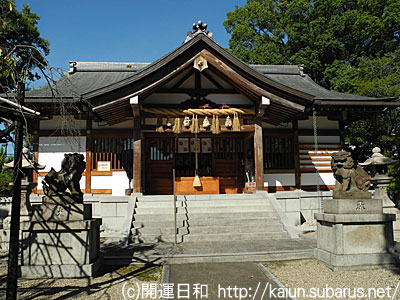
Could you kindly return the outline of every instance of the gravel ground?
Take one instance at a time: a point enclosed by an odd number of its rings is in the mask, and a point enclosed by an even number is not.
[[[114,300],[125,299],[137,299],[133,289],[137,290],[137,285],[141,288],[143,284],[148,284],[149,287],[153,287],[159,284],[161,280],[161,268],[157,267],[145,270],[143,266],[130,266],[117,269],[104,269],[101,275],[95,278],[77,279],[43,279],[37,280],[19,279],[18,284],[18,300],[81,299],[102,299],[110,299]],[[6,285],[6,277],[7,265],[5,261],[0,262],[0,299],[5,299]],[[138,299],[154,299],[154,297],[141,297]],[[124,289],[125,298],[123,294]]]
[[[285,286],[289,287],[293,296],[294,288],[304,288],[307,294],[314,291],[310,288],[319,288],[319,290],[315,290],[317,296],[313,297],[309,294],[304,297],[301,294],[296,298],[301,299],[395,299],[400,299],[400,270],[379,269],[360,271],[350,271],[332,272],[324,263],[311,259],[306,260],[283,261],[277,262],[266,262],[262,264]],[[330,291],[335,297],[329,297],[329,294],[323,294],[323,289],[327,286],[334,289]],[[361,290],[355,290],[356,294],[354,294],[354,289],[363,288],[362,292],[366,294],[361,298]],[[390,288],[389,293],[390,297],[385,293],[387,288]],[[393,296],[397,286],[398,288],[394,298]],[[369,288],[375,288],[370,290],[370,294],[367,295]],[[342,288],[349,288],[347,291]],[[382,294],[375,294],[375,292],[380,293]]]

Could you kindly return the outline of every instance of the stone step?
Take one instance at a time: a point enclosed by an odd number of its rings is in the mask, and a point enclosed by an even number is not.
[[[266,199],[265,195],[249,194],[208,194],[206,195],[177,195],[177,200],[191,201],[202,200],[213,200],[217,201],[243,199]],[[173,201],[173,195],[150,195],[148,196],[142,196],[138,198],[138,202],[147,201]]]
[[[227,219],[223,218],[205,219],[190,219],[190,221],[177,219],[177,226],[180,227],[188,226],[189,221],[191,227],[200,226],[258,226],[278,225],[282,222],[276,217],[267,217],[263,218],[261,217],[259,218],[237,218]],[[142,227],[163,228],[168,227],[174,227],[174,220],[172,214],[168,220],[155,220],[133,221],[133,227],[139,228]]]
[[[266,232],[248,233],[226,233],[204,234],[178,234],[178,241],[189,242],[206,242],[219,241],[217,242],[226,241],[264,240],[273,239],[288,239],[287,233],[282,231],[276,232]],[[154,234],[156,235],[150,235],[132,236],[132,241],[139,241],[147,243],[152,243],[161,241],[168,242],[174,242],[174,234],[166,235]]]
[[[246,205],[245,207],[241,206],[225,206],[205,207],[207,206],[201,207],[177,207],[177,214],[183,213],[194,214],[211,213],[210,214],[221,213],[225,213],[248,212],[259,212],[261,211],[270,212],[274,211],[272,206],[267,205]],[[160,208],[156,207],[144,208],[135,208],[135,213],[138,215],[144,215],[149,214],[147,215],[162,214],[170,214],[170,210],[164,207]],[[172,211],[173,214],[173,208]]]
[[[243,218],[235,218],[227,219],[229,218],[200,219],[192,218],[187,222],[192,226],[204,226],[205,224],[209,226],[235,226],[233,225],[240,226],[249,225],[258,226],[262,226],[271,224],[272,225],[281,224],[280,218],[276,217],[247,217]]]
[[[158,220],[148,221],[133,221],[132,224],[133,228],[149,227],[156,228],[174,227],[174,220],[172,215],[170,219],[171,220],[164,220],[156,221]],[[177,220],[177,227],[183,227],[188,226],[187,221],[185,220]]]
[[[283,224],[273,224],[275,225],[261,226],[208,226],[186,227],[177,227],[179,234],[206,234],[229,233],[233,234],[240,233],[245,233],[268,232],[283,231]],[[132,228],[131,233],[134,235],[172,235],[174,232],[174,227],[146,227],[142,227]]]
[[[177,207],[208,207],[229,206],[237,206],[260,205],[264,205],[271,206],[266,199],[246,199],[242,200],[236,199],[238,200],[222,201],[206,200],[186,201],[177,200],[176,204]],[[136,208],[158,208],[163,207],[173,208],[174,205],[172,200],[170,201],[140,201],[136,203]]]
[[[263,232],[267,231],[268,232],[283,231],[283,224],[273,224],[275,225],[261,226],[253,226],[249,225],[245,226],[197,226],[195,227],[189,226],[189,230],[190,234],[206,234],[227,233],[233,233],[231,234],[240,233],[252,233]]]
[[[182,237],[185,242],[190,242],[213,241],[241,241],[245,240],[264,239],[279,239],[288,237],[286,232],[272,232],[264,231],[266,232],[246,233],[233,233],[235,234],[230,233],[202,234],[191,234]]]
[[[132,228],[130,232],[134,235],[144,236],[153,235],[165,236],[166,235],[173,235],[175,231],[174,227],[170,227],[162,227],[164,228],[158,227],[152,227]],[[180,235],[188,234],[190,230],[186,227],[179,227],[178,226],[177,231]]]
[[[229,213],[223,212],[225,213],[210,212],[204,213],[190,214],[190,216],[181,213],[177,215],[177,220],[181,221],[189,219],[192,220],[204,220],[204,222],[218,218],[221,219],[228,219],[251,218],[257,218],[272,217],[276,217],[275,211],[255,211],[253,212],[235,212]],[[173,214],[163,214],[135,214],[134,221],[139,221],[139,222],[160,220],[161,221],[173,220]]]

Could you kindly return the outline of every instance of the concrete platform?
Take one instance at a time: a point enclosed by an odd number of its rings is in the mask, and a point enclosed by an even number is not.
[[[163,242],[155,243],[131,244],[123,247],[119,246],[117,242],[104,243],[100,251],[104,258],[103,263],[109,265],[124,265],[133,263],[173,264],[192,263],[215,262],[250,262],[284,260],[314,258],[314,249],[317,244],[316,239],[310,238],[298,238],[296,239],[273,239],[246,241],[215,242],[193,243],[187,242],[179,244],[167,243]]]

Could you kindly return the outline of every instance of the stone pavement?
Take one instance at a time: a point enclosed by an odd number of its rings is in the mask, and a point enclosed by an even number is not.
[[[132,244],[122,247],[116,242],[107,242],[102,245],[101,251],[104,258],[104,263],[111,265],[124,265],[132,263],[168,264],[193,263],[226,262],[262,261],[283,260],[312,258],[314,249],[316,246],[316,240],[312,238],[299,238],[297,239],[274,239],[264,240],[217,242],[191,243],[187,242],[176,245],[172,243],[161,242],[150,244]]]
[[[256,299],[260,300],[275,299],[289,299],[283,296],[282,291],[279,296],[279,290],[283,291],[284,287],[262,265],[250,262],[240,262],[238,263],[209,263],[187,264],[174,264],[165,266],[163,274],[163,283],[169,283],[174,285],[174,299],[206,299],[210,300],[225,299]]]

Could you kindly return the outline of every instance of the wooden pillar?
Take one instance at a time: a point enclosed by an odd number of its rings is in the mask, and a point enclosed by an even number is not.
[[[132,171],[133,179],[133,193],[141,193],[142,173],[141,165],[142,159],[141,157],[142,153],[141,132],[140,131],[141,122],[140,117],[134,117],[133,136],[134,141],[133,144],[133,167]]]
[[[254,132],[254,158],[255,168],[256,186],[256,190],[264,190],[264,173],[263,150],[263,137],[261,124],[261,120],[258,118],[255,119]]]
[[[294,157],[295,177],[295,186],[297,189],[301,189],[301,179],[300,160],[299,139],[298,123],[297,119],[292,121],[293,135],[293,145]]]
[[[37,164],[38,164],[39,156],[39,138],[40,122],[41,121],[37,120],[34,122],[33,139],[33,147],[32,160]],[[39,175],[36,170],[33,170],[33,175],[32,182],[37,184],[38,183],[38,175]],[[32,193],[37,193],[37,185],[36,185],[32,191]]]
[[[339,121],[340,140],[341,147],[344,151],[345,143],[345,121]]]
[[[85,193],[91,193],[91,181],[92,161],[92,120],[87,120],[86,129],[86,162],[85,189]]]

